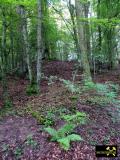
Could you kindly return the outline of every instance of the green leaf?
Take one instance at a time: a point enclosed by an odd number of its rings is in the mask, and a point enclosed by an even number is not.
[[[56,136],[57,135],[57,131],[54,129],[50,127],[45,128],[43,129],[50,134],[52,136]]]
[[[70,134],[72,135],[69,135],[65,138],[67,138],[71,141],[82,141],[83,140],[80,135],[74,134]]]
[[[77,116],[85,117],[87,115],[83,112],[77,112],[76,115]]]
[[[71,133],[75,127],[75,125],[73,124],[65,124],[63,127],[58,130],[58,134],[62,137],[66,136],[64,135],[70,133]]]
[[[59,142],[61,147],[66,150],[68,150],[70,147],[70,140],[66,137],[64,138],[62,138],[57,141]]]
[[[63,115],[62,118],[66,121],[71,121],[77,116],[73,115]]]

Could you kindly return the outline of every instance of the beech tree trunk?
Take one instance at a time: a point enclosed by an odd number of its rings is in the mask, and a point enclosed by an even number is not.
[[[20,74],[23,75],[23,74],[26,70],[26,58],[25,60],[26,55],[24,47],[24,43],[23,30],[24,21],[23,16],[23,6],[21,5],[20,4],[17,8],[17,12],[19,17],[17,18],[19,18],[18,27],[18,38],[17,42],[18,50],[17,48],[18,56],[17,54],[18,57],[17,58],[19,63],[18,66]]]
[[[38,8],[38,21],[36,22],[38,22],[37,26],[38,24],[37,29],[37,85],[38,91],[40,91],[40,87],[41,75],[41,70],[42,56],[43,49],[42,46],[43,42],[42,44],[42,4],[41,0],[37,0]]]
[[[10,98],[8,92],[8,85],[6,75],[7,63],[7,59],[6,44],[6,34],[7,26],[5,12],[4,8],[2,8],[2,42],[1,46],[2,46],[1,56],[0,63],[0,67],[2,79],[3,96],[3,98],[4,106],[7,107],[11,106],[11,103]]]
[[[26,57],[25,57],[27,65],[28,71],[29,76],[30,84],[32,84],[32,71],[30,61],[30,50],[28,38],[27,23],[26,12],[24,6],[20,6],[21,8],[21,15],[23,23],[22,24],[22,33],[24,41],[24,49]]]
[[[75,17],[76,17],[75,11],[75,9],[74,5],[71,4],[71,0],[69,0],[68,8],[70,13],[72,23],[73,29],[73,36],[76,48],[78,55],[79,58],[80,56],[80,49],[78,39],[78,34],[77,31],[78,33],[77,28]]]
[[[79,0],[75,0],[76,13],[77,17],[78,35],[79,33],[79,42],[81,53],[81,57],[83,69],[83,79],[89,81],[93,80],[92,79],[90,69],[90,67],[87,55],[88,53],[86,52],[88,52],[86,36],[86,22],[85,20],[81,20],[81,18],[85,18],[85,6],[84,4],[85,2]]]

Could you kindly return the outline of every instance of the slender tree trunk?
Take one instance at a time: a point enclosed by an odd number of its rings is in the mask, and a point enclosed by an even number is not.
[[[49,13],[48,6],[48,2],[49,1],[45,0],[43,1],[42,2],[42,16],[43,14],[42,19],[43,19],[42,26],[42,35],[43,39],[42,37],[43,40],[42,40],[44,44],[43,53],[44,54],[43,57],[45,58],[49,58],[50,56],[50,52],[49,47],[50,49],[50,44],[48,40],[48,31],[49,33],[48,26],[45,24],[49,24]]]
[[[41,33],[42,29],[42,4],[41,0],[37,0],[38,8],[38,19],[37,34],[37,87],[40,92],[40,86],[41,74],[41,70],[42,56],[43,49],[42,46],[42,31]]]
[[[18,56],[19,62],[18,60],[19,64],[19,68],[20,74],[23,74],[26,70],[26,61],[25,57],[26,57],[24,48],[24,44],[23,29],[24,21],[22,16],[23,12],[22,14],[23,10],[22,7],[24,6],[20,5],[17,7],[17,12],[19,17],[18,28],[18,43],[17,41],[18,49]]]
[[[101,33],[102,35],[102,30],[100,25],[98,25],[98,37],[99,35],[98,40],[98,49],[99,53],[101,53],[102,43],[102,38]],[[101,11],[100,7],[101,3],[101,0],[98,0],[97,9],[97,18],[100,19],[101,17]]]
[[[11,103],[10,98],[8,92],[8,87],[6,75],[7,61],[6,46],[6,33],[7,27],[5,13],[4,14],[5,9],[3,7],[2,12],[2,49],[1,60],[0,65],[1,63],[0,67],[1,65],[0,69],[1,68],[2,81],[3,93],[3,98],[4,106],[9,107],[11,105],[10,101]]]
[[[10,27],[10,47],[11,61],[11,70],[14,69],[15,65],[14,52],[14,43],[13,36],[14,38],[13,31],[13,22],[11,18]]]
[[[72,23],[73,31],[74,35],[73,33],[73,37],[77,51],[78,55],[79,53],[78,57],[80,57],[80,49],[78,39],[77,26],[75,20],[76,15],[75,12],[75,7],[71,4],[71,0],[69,0],[68,8],[70,13]]]
[[[115,40],[115,35],[114,37],[115,33],[114,29],[108,29],[107,34],[106,32],[107,36],[107,48],[109,63],[109,69],[113,69],[115,65],[115,60],[116,56],[115,49],[115,43],[116,45]]]
[[[28,71],[29,78],[30,82],[31,85],[32,83],[32,71],[30,61],[30,50],[28,38],[27,23],[26,12],[24,6],[21,6],[21,15],[23,23],[22,24],[22,33],[24,41],[24,45],[25,43],[24,48],[26,56],[25,58],[26,60]]]
[[[91,54],[91,50],[90,41],[90,27],[88,19],[89,9],[90,3],[88,2],[87,1],[84,5],[85,11],[85,16],[86,20],[85,24],[86,22],[85,27],[85,35],[86,39],[87,49],[88,53],[87,54],[90,61]]]
[[[86,33],[85,25],[86,25],[85,21],[82,20],[81,22],[80,18],[85,18],[85,8],[84,3],[79,1],[80,0],[75,0],[76,12],[77,17],[77,21],[78,29],[79,39],[81,54],[82,63],[83,67],[83,69],[84,73],[83,71],[84,78],[83,76],[84,80],[88,80],[91,81],[92,79],[90,69],[90,67],[87,55],[88,50],[87,48]]]

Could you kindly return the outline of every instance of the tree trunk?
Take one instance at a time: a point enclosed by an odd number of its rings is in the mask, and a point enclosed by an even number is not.
[[[26,58],[25,60],[26,55],[24,54],[26,54],[24,48],[24,44],[23,29],[24,21],[22,16],[24,15],[22,15],[23,13],[22,14],[23,10],[22,7],[24,6],[20,5],[17,7],[17,12],[19,17],[17,18],[19,18],[18,27],[18,43],[17,41],[18,50],[17,48],[18,53],[18,57],[19,67],[18,65],[19,69],[21,75],[22,74],[26,71]]]
[[[100,54],[101,52],[102,45],[102,41],[101,32],[102,32],[101,27],[102,26],[98,25],[98,37],[99,35],[98,40],[98,50]],[[101,17],[101,13],[100,15],[101,11],[100,9],[101,1],[102,0],[98,0],[97,9],[97,18],[100,19]]]
[[[26,56],[26,58],[25,56],[26,60],[28,71],[29,76],[30,84],[32,84],[32,71],[30,61],[30,49],[28,39],[27,23],[26,12],[24,6],[20,6],[21,8],[21,15],[23,23],[22,24],[22,33],[24,41],[24,48]]]
[[[86,38],[87,50],[88,53],[87,54],[90,61],[91,54],[91,50],[90,41],[90,28],[88,19],[89,9],[90,3],[88,2],[87,1],[84,5],[85,11],[85,16],[86,20],[85,24],[86,22],[85,27],[85,34]]]
[[[80,49],[79,45],[78,38],[77,28],[75,20],[76,15],[75,14],[75,7],[71,4],[71,0],[69,0],[68,8],[70,13],[72,23],[73,31],[74,35],[73,33],[73,37],[77,51],[78,55],[79,58],[80,56]]]
[[[83,75],[84,75],[83,79],[89,81],[93,80],[92,79],[90,69],[90,67],[87,55],[88,50],[87,49],[86,33],[86,30],[85,25],[86,25],[85,21],[82,20],[81,22],[80,18],[85,18],[85,8],[84,3],[79,1],[80,0],[75,0],[76,12],[77,18],[77,22],[78,28],[79,40],[81,53],[81,57],[83,68],[83,72],[84,70]]]
[[[109,68],[107,69],[113,69],[115,64],[115,59],[116,55],[115,50],[115,36],[114,38],[115,33],[114,29],[108,29],[107,34],[106,32],[107,36],[107,53],[108,51],[107,55],[108,53],[109,64]]]
[[[1,60],[0,64],[2,79],[3,94],[3,98],[4,106],[6,107],[10,107],[11,105],[10,96],[9,98],[8,89],[6,74],[7,59],[6,46],[6,33],[7,27],[5,14],[4,10],[5,11],[4,7],[2,10],[2,47]]]
[[[41,33],[42,29],[42,4],[41,0],[37,0],[38,8],[38,19],[37,34],[37,87],[39,92],[40,90],[40,86],[41,74],[41,70],[42,56],[43,49],[42,48],[42,31]]]
[[[15,58],[14,53],[14,43],[13,36],[14,38],[13,29],[13,21],[11,17],[10,26],[10,47],[11,61],[11,70],[13,70],[15,66],[15,59],[14,56]]]

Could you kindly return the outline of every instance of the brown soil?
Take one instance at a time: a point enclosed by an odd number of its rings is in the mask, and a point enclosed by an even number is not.
[[[75,129],[75,133],[79,134],[83,137],[84,141],[80,142],[73,142],[70,149],[68,151],[64,151],[56,142],[50,142],[49,135],[41,130],[43,126],[38,124],[36,120],[32,116],[28,115],[9,115],[2,118],[0,122],[0,160],[55,160],[97,160],[95,153],[95,145],[107,144],[110,145],[118,145],[118,158],[110,158],[113,160],[120,160],[120,108],[113,106],[100,107],[96,106],[83,105],[79,99],[76,104],[77,110],[85,112],[88,116],[88,122],[84,125],[80,125]],[[14,104],[16,110],[22,111],[27,107],[25,106],[31,105],[34,110],[38,110],[44,112],[45,110],[49,110],[49,108],[60,108],[62,105],[69,109],[73,106],[73,102],[71,99],[72,94],[68,92],[66,88],[58,81],[48,86],[48,81],[44,79],[41,84],[41,94],[38,96],[27,96],[25,91],[28,81],[24,79],[18,79],[13,77],[9,77],[9,92]],[[66,62],[55,61],[51,62],[46,62],[43,67],[43,71],[45,75],[49,77],[50,75],[55,76],[66,79],[72,80],[73,62]],[[113,81],[118,84],[120,83],[118,71],[114,71],[103,74],[94,76],[94,81],[103,83],[107,81]],[[38,145],[31,144],[27,144],[27,136],[32,135],[34,141]],[[62,122],[56,121],[55,123],[55,127],[58,128],[61,126]],[[16,151],[18,147],[20,150],[20,156]],[[98,160],[107,160],[107,158],[98,158]],[[2,90],[0,86],[0,95],[2,94]],[[2,107],[2,99],[0,99],[0,104]],[[81,80],[81,75],[76,80]],[[8,147],[2,147],[6,145]]]

